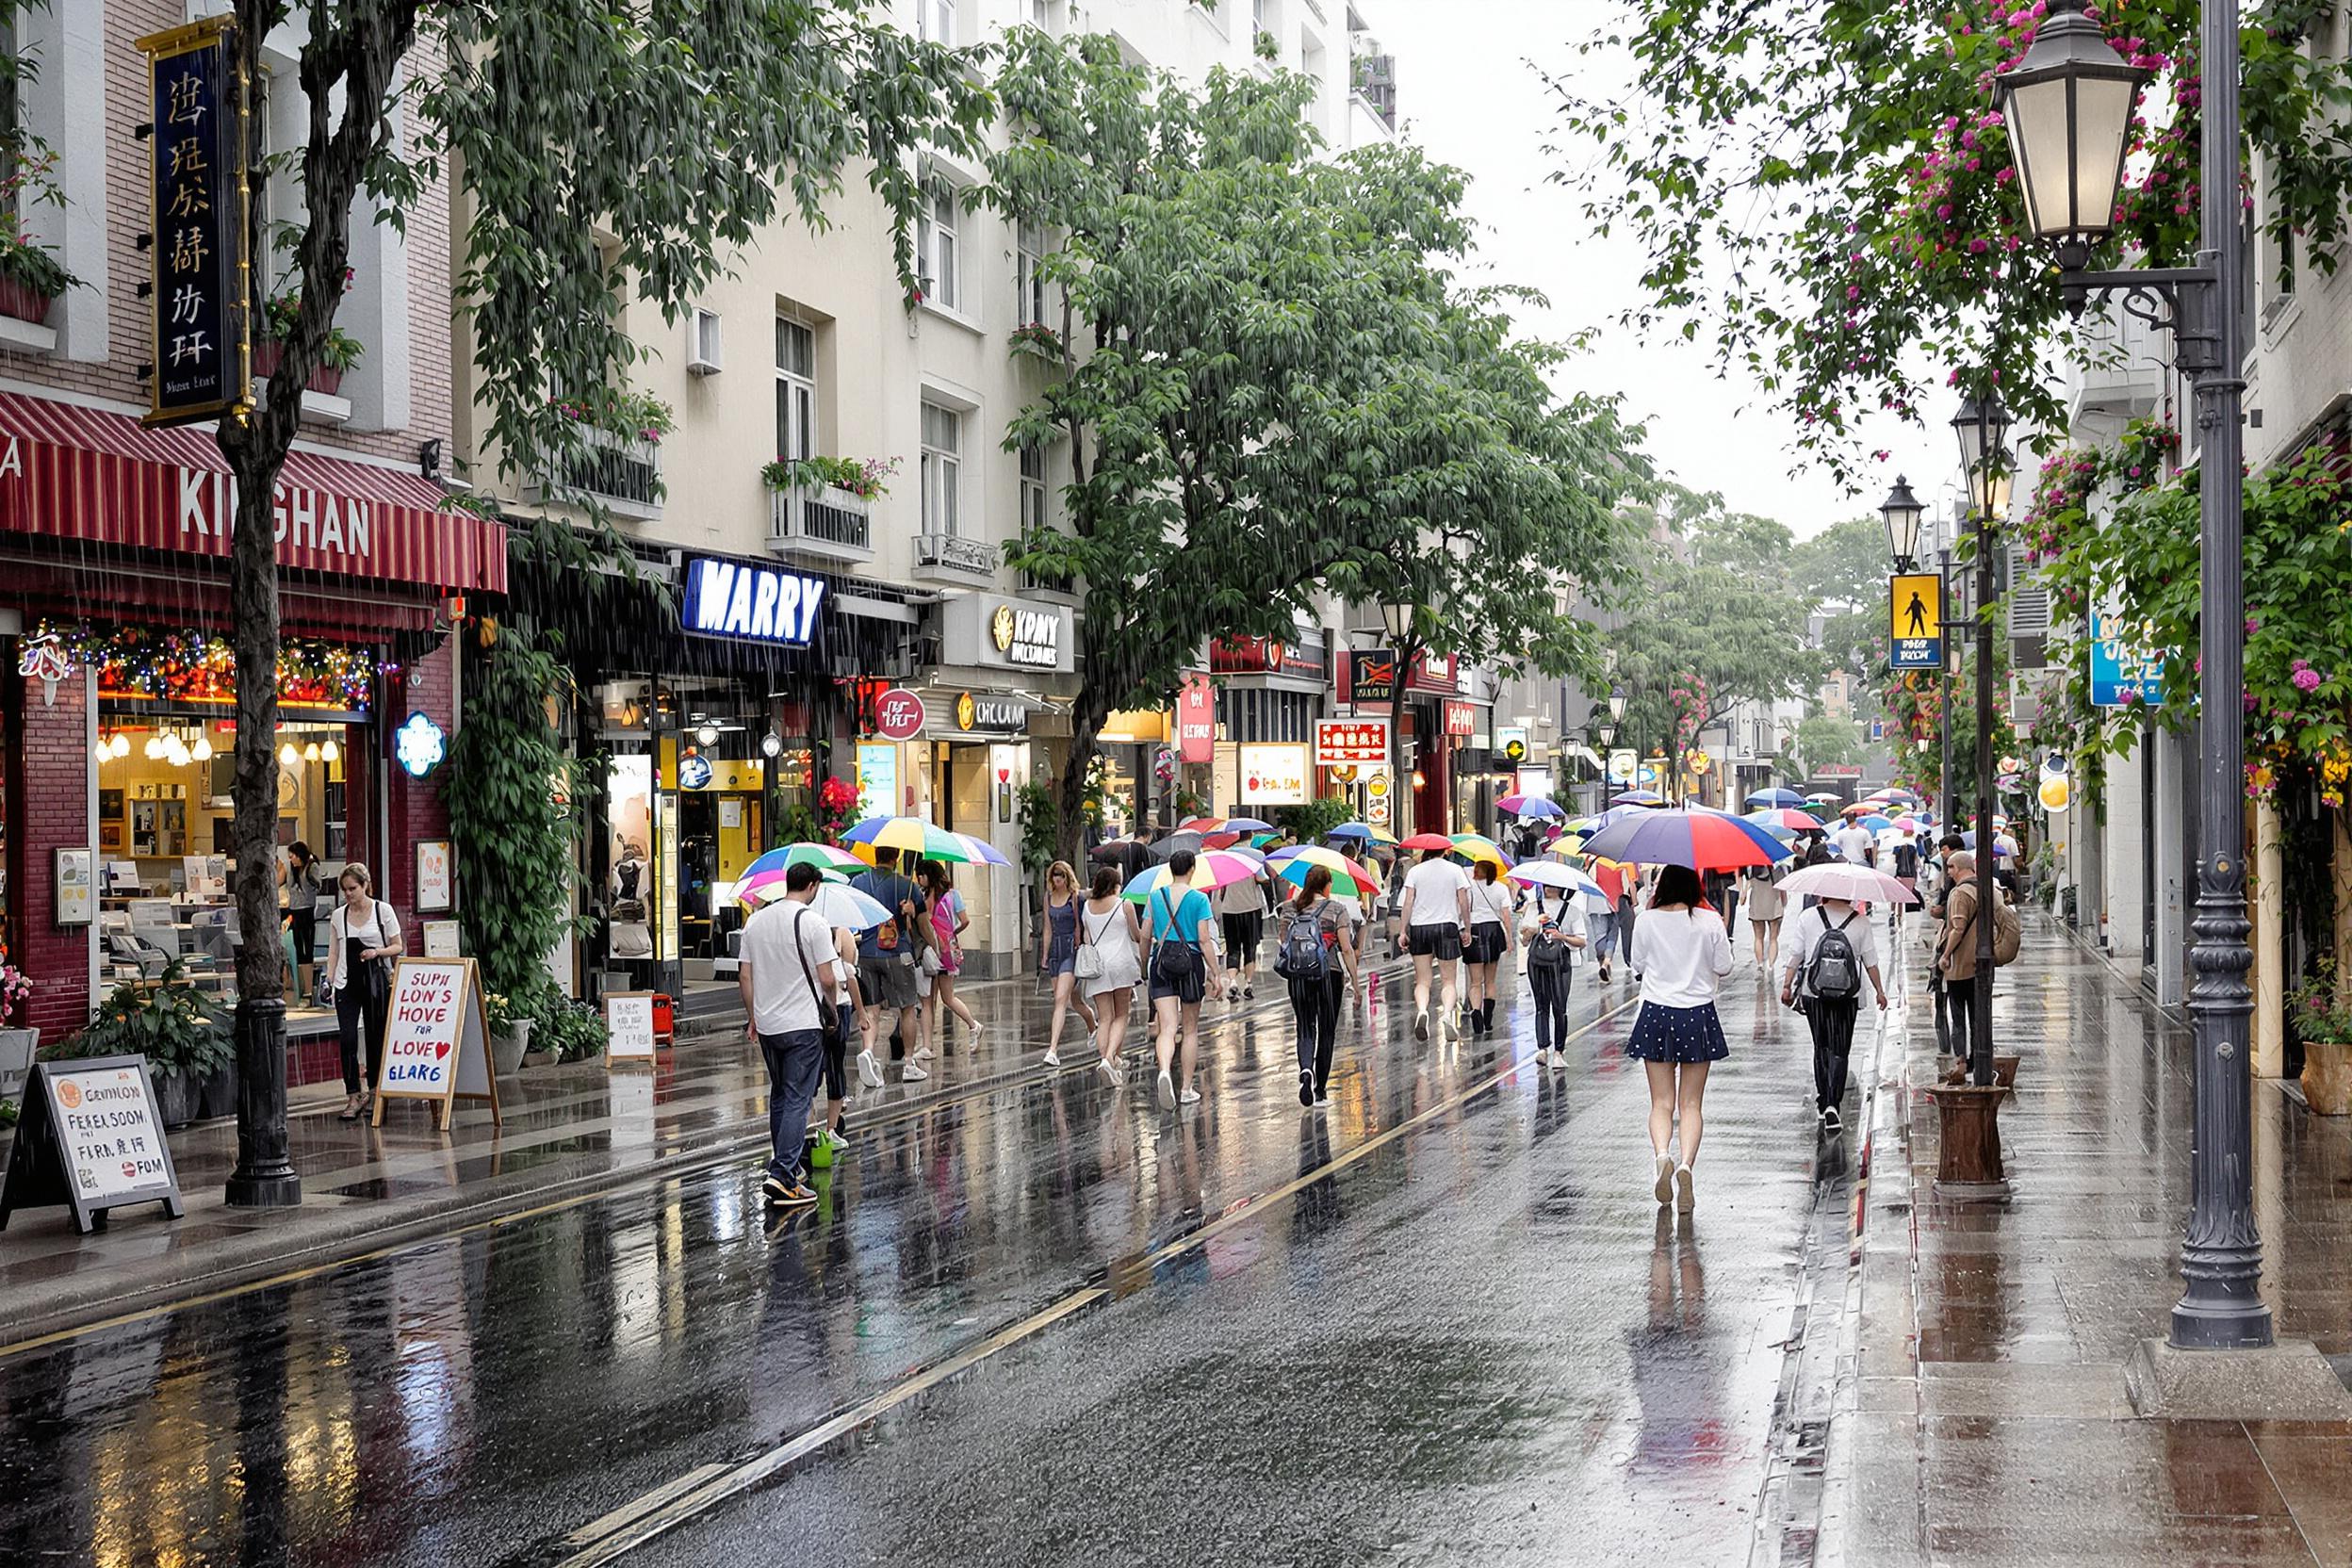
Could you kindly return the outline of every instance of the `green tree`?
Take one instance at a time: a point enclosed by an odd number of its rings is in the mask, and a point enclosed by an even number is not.
[[[618,384],[638,351],[612,321],[609,302],[621,286],[673,315],[781,209],[822,224],[824,200],[854,163],[908,225],[916,204],[910,157],[926,141],[970,147],[989,105],[956,53],[919,43],[874,20],[870,4],[582,6],[575,0],[234,0],[240,83],[261,83],[261,41],[290,25],[301,40],[296,79],[310,107],[302,146],[287,155],[299,172],[302,213],[264,235],[260,203],[250,209],[249,254],[289,250],[294,308],[279,314],[285,351],[259,405],[220,422],[218,441],[237,485],[231,568],[237,713],[233,837],[240,917],[247,930],[275,929],[277,572],[271,495],[295,433],[302,387],[325,355],[346,273],[352,217],[400,225],[439,179],[463,175],[466,239],[458,272],[490,434],[517,471],[555,475],[588,434],[552,404],[560,394],[609,417],[637,412]],[[239,948],[240,1148],[231,1201],[286,1202],[296,1197],[284,1124],[283,1021],[280,945],[251,941]],[[568,529],[544,525],[534,534],[544,548],[573,548]],[[249,315],[262,317],[267,270],[253,269]],[[908,241],[901,235],[899,263],[910,287]]]
[[[1859,727],[1851,717],[1821,712],[1808,715],[1799,725],[1788,749],[1802,776],[1816,776],[1823,767],[1848,765],[1861,761],[1866,746]]]
[[[1319,590],[1408,596],[1425,607],[1417,640],[1444,651],[1564,668],[1590,656],[1589,643],[1564,607],[1572,575],[1606,566],[1609,510],[1633,466],[1607,405],[1559,401],[1544,380],[1555,352],[1511,340],[1498,294],[1460,289],[1449,276],[1470,241],[1460,174],[1402,145],[1323,155],[1302,116],[1315,84],[1292,74],[1215,74],[1199,90],[1128,64],[1106,37],[1060,42],[1027,29],[1012,35],[996,89],[1015,129],[980,199],[1068,237],[1044,268],[1061,301],[1061,375],[1010,424],[1006,445],[1070,443],[1069,529],[1034,528],[1009,552],[1021,568],[1085,582],[1082,684],[1061,790],[1065,835],[1077,832],[1095,731],[1113,708],[1162,702],[1211,636],[1287,634]]]
[[[1826,0],[1805,7],[1760,7],[1744,0],[1629,0],[1629,20],[1578,44],[1634,83],[1624,94],[1597,99],[1556,79],[1566,134],[1561,172],[1600,233],[1625,233],[1647,253],[1642,302],[1626,315],[1641,331],[1699,341],[1799,422],[1801,443],[1858,482],[1855,420],[1883,410],[1915,422],[1947,366],[1992,375],[2014,413],[2050,429],[2066,422],[2055,383],[2037,374],[2036,352],[2049,339],[2085,348],[2063,307],[2050,257],[2026,237],[2005,130],[1990,98],[1995,73],[2022,54],[2047,7],[2009,0],[1890,8],[1877,0]],[[2322,269],[2331,269],[2352,191],[2352,77],[2328,49],[2306,51],[2306,36],[2333,22],[2328,0],[2274,0],[2255,5],[2243,31],[2245,129],[2270,170],[2262,227]],[[2195,249],[2201,90],[2196,63],[2198,0],[2104,0],[2098,14],[2126,55],[2160,74],[2146,95],[2115,234],[2090,265],[2187,265]]]
[[[1788,578],[1799,596],[1817,611],[1866,609],[1883,602],[1890,568],[1887,532],[1884,522],[1875,515],[1850,518],[1795,544],[1788,562]]]

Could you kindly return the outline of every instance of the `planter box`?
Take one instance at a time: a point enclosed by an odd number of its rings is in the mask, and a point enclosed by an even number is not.
[[[2352,1042],[2305,1041],[2305,1063],[2299,1081],[2306,1102],[2314,1114],[2330,1117],[2352,1115]]]
[[[41,294],[20,283],[0,280],[0,315],[37,324],[43,323],[55,298]]]
[[[510,1076],[520,1070],[526,1059],[529,1042],[534,1021],[523,1019],[514,1021],[511,1033],[493,1031],[490,1037],[494,1071],[497,1076]]]
[[[551,1048],[529,1051],[523,1054],[522,1063],[523,1067],[537,1069],[556,1065],[559,1053]]]
[[[252,347],[252,374],[256,383],[265,381],[274,374],[283,358],[284,347],[282,342],[272,339],[258,339]],[[305,384],[306,390],[333,397],[338,393],[343,371],[322,366],[315,368]]]
[[[177,1130],[196,1120],[201,1099],[202,1082],[187,1073],[155,1070],[150,1067],[156,1096],[158,1114],[166,1130]]]
[[[0,1100],[20,1098],[25,1087],[39,1041],[39,1031],[35,1029],[0,1029]]]

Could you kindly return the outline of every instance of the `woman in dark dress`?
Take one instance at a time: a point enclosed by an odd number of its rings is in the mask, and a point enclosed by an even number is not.
[[[1059,1067],[1058,1047],[1067,1014],[1074,1008],[1085,1021],[1090,1036],[1095,1027],[1095,1015],[1079,988],[1075,970],[1079,908],[1081,902],[1074,873],[1067,862],[1056,859],[1048,870],[1044,917],[1040,923],[1039,972],[1052,985],[1054,1000],[1048,1047],[1041,1064],[1050,1069]]]

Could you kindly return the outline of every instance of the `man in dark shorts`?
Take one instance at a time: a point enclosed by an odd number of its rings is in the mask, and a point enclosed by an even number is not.
[[[860,934],[858,940],[858,981],[867,1007],[858,1067],[861,1084],[870,1088],[880,1086],[884,1079],[874,1049],[885,1018],[893,1018],[892,1036],[902,1040],[921,1040],[918,1019],[917,961],[928,925],[923,894],[911,880],[898,873],[898,851],[881,847],[875,851],[875,868],[852,878],[851,886],[892,911],[893,919]],[[910,1054],[902,1064],[903,1081],[923,1081],[929,1075],[916,1056]]]

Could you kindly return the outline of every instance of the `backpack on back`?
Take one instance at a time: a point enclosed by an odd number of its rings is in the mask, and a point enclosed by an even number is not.
[[[1328,953],[1323,940],[1321,915],[1322,904],[1305,912],[1295,911],[1286,917],[1273,966],[1276,973],[1287,979],[1316,981],[1326,978],[1330,972]]]
[[[1996,890],[1993,923],[1995,967],[2005,966],[2015,961],[2018,956],[2021,944],[2021,922],[2015,908]]]
[[[1827,1002],[1842,1002],[1859,998],[1862,977],[1858,954],[1845,930],[1858,915],[1852,913],[1836,927],[1827,927],[1825,911],[1823,918],[1825,927],[1807,960],[1805,978],[1807,994]]]
[[[1547,936],[1540,932],[1528,944],[1527,961],[1530,968],[1555,973],[1566,971],[1571,966],[1573,951],[1567,942],[1556,933]]]

